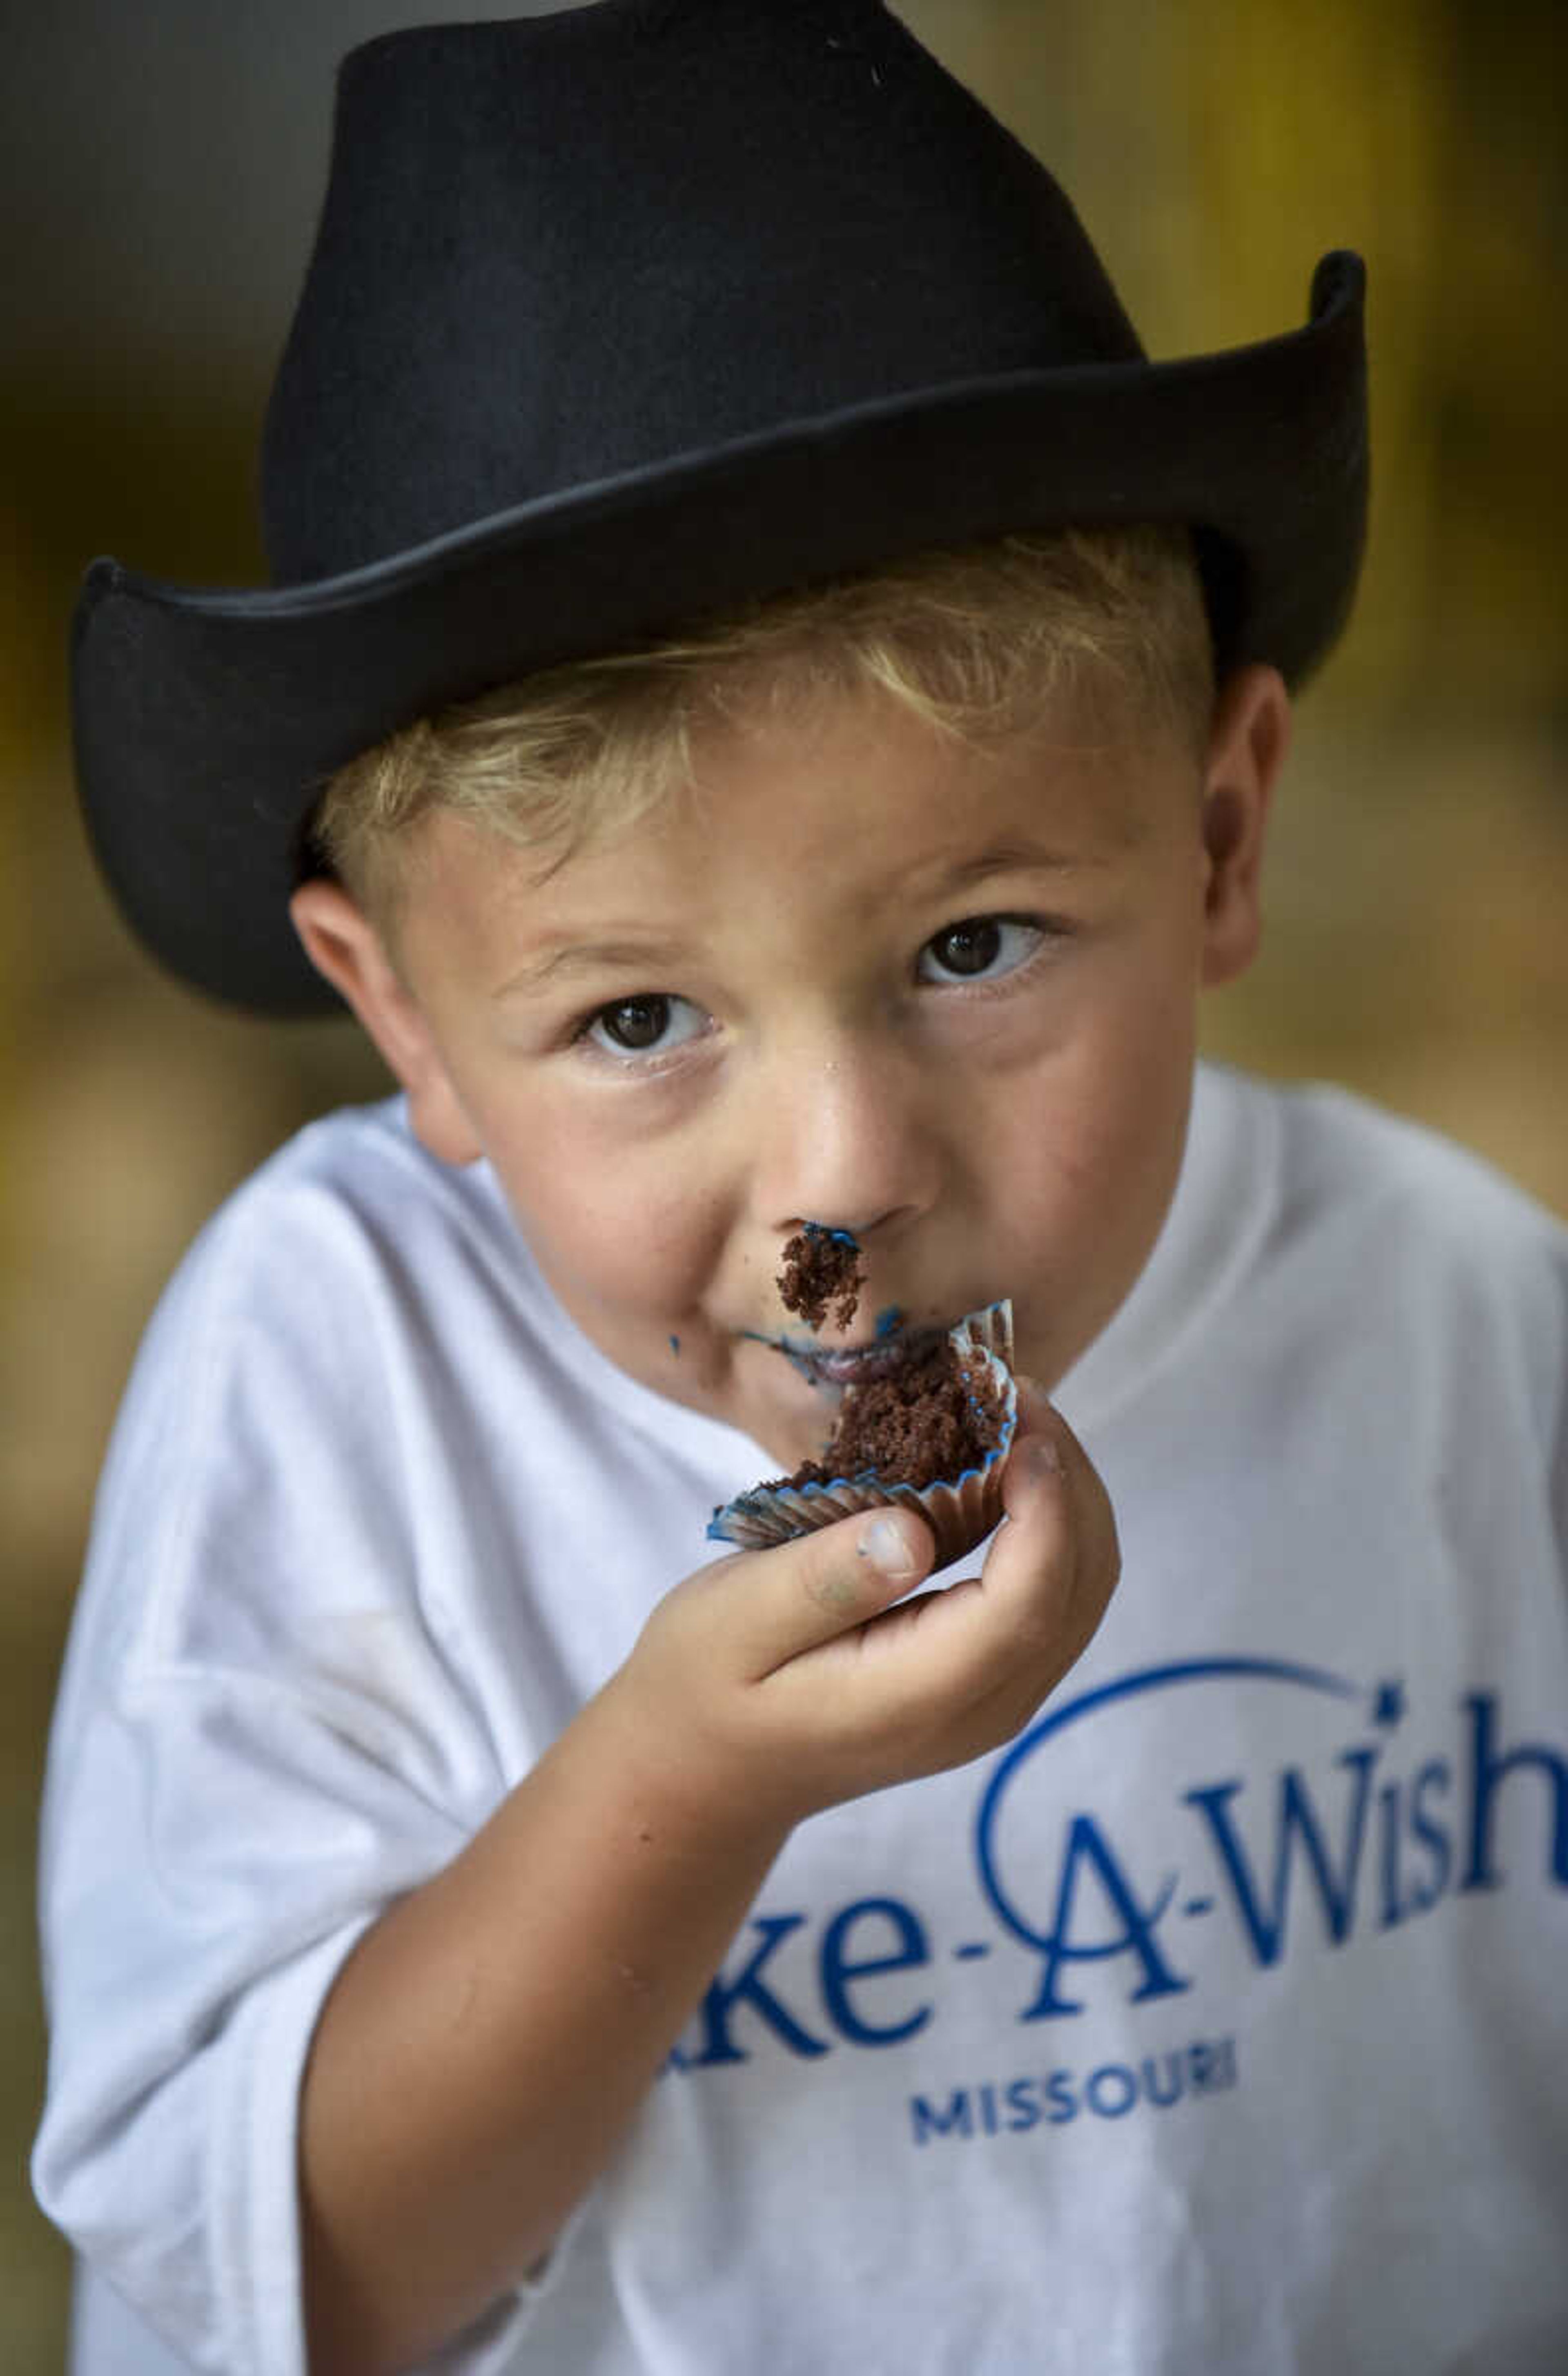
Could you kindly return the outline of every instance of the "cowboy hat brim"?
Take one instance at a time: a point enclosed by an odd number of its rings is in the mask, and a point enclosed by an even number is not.
[[[920,550],[1057,526],[1183,521],[1199,532],[1221,667],[1262,659],[1297,685],[1325,653],[1348,612],[1365,535],[1367,469],[1362,265],[1341,251],[1318,265],[1306,326],[1271,339],[1197,358],[1016,371],[851,407],[550,495],[347,574],[271,590],[229,591],[168,586],[101,560],[88,573],[75,623],[73,695],[80,792],[95,851],[125,914],[152,953],[192,984],[252,1009],[281,1015],[327,1013],[337,1004],[294,938],[286,906],[307,861],[309,816],[331,772],[410,720],[509,678],[630,647],[759,597],[879,565]]]

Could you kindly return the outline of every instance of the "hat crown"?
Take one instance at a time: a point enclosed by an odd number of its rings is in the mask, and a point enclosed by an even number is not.
[[[873,0],[601,0],[547,17],[419,29],[381,37],[349,55],[340,76],[331,173],[315,249],[268,413],[261,474],[264,524],[276,582],[289,586],[339,575],[533,502],[858,406],[1019,370],[1136,360],[1139,342],[1067,200],[1049,173]]]

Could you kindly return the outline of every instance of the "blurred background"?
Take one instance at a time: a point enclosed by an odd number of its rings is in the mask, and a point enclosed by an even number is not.
[[[1368,256],[1374,422],[1373,535],[1357,621],[1304,706],[1276,831],[1266,954],[1209,1015],[1211,1050],[1277,1074],[1334,1076],[1464,1138],[1568,1214],[1568,651],[1560,409],[1567,194],[1552,0],[899,0],[900,14],[1059,172],[1155,354],[1193,352],[1296,327],[1318,253],[1345,244]],[[43,2070],[30,1879],[45,1723],[99,1461],[135,1341],[172,1262],[212,1205],[291,1128],[331,1102],[381,1093],[384,1079],[344,1025],[262,1026],[202,1004],[161,977],[129,941],[101,891],[75,820],[64,671],[75,583],[97,552],[181,581],[261,582],[251,481],[262,409],[310,239],[325,167],[335,60],[352,42],[399,23],[527,13],[411,0],[54,0],[50,10],[8,7],[0,121],[6,291],[0,327],[0,2365],[30,2372],[63,2364],[66,2254],[31,2206],[24,2170]]]

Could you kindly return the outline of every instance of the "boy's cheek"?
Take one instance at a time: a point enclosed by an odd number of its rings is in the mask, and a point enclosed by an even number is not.
[[[1166,1218],[1180,1172],[1190,1097],[1190,1070],[1181,1063],[1150,1064],[1133,1059],[1123,1067],[1121,1093],[1109,1099],[1086,1079],[1080,1095],[1057,1104],[1009,1137],[1012,1158],[1005,1193],[997,1203],[992,1236],[999,1271],[1017,1307],[1020,1360],[1048,1382],[1059,1377],[1111,1317],[1143,1269]]]
[[[671,1309],[680,1309],[699,1291],[710,1250],[710,1233],[671,1208],[651,1185],[644,1189],[624,1165],[619,1179],[561,1166],[552,1178],[503,1179],[521,1233],[552,1288],[572,1314],[597,1335],[594,1322],[656,1328]]]

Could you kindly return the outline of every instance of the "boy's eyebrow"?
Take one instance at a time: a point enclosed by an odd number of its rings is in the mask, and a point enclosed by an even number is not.
[[[929,870],[932,886],[957,892],[973,884],[1016,870],[1035,870],[1068,873],[1100,868],[1111,862],[1111,850],[1093,846],[1064,849],[1016,838],[1003,841],[950,864],[932,865]]]
[[[520,991],[535,990],[555,976],[605,968],[674,965],[683,952],[675,942],[655,939],[547,943],[542,954],[512,974],[491,993],[496,1001]]]

